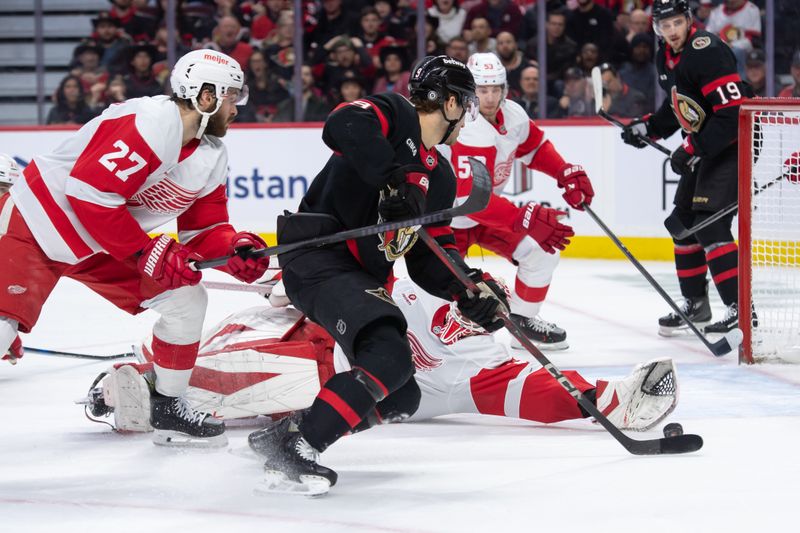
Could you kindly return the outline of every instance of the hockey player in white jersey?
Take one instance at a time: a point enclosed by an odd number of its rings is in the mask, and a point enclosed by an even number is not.
[[[191,267],[192,260],[236,253],[222,269],[244,282],[254,282],[268,268],[268,258],[253,259],[245,251],[267,246],[256,234],[236,231],[228,222],[226,190],[227,152],[221,140],[247,96],[240,64],[227,55],[212,50],[197,50],[180,57],[170,76],[173,95],[133,99],[110,107],[49,154],[35,155],[9,193],[0,200],[0,286],[9,288],[0,294],[0,353],[4,353],[19,331],[28,332],[35,324],[44,304],[60,277],[70,277],[84,284],[125,311],[135,314],[150,308],[162,315],[153,327],[152,350],[156,370],[149,420],[158,430],[154,441],[159,444],[224,445],[224,423],[205,413],[194,411],[183,398],[196,358],[207,301],[205,289],[199,284],[202,274]],[[164,234],[151,238],[147,232],[177,218],[179,242]]]
[[[408,322],[408,335],[416,371],[415,378],[422,392],[419,409],[409,420],[416,421],[447,414],[474,413],[521,418],[546,424],[588,416],[554,378],[537,364],[513,359],[506,348],[483,329],[463,318],[455,305],[424,292],[406,278],[396,282],[391,293]],[[252,417],[261,414],[282,416],[293,411],[295,420],[310,405],[320,388],[333,373],[349,370],[349,361],[327,333],[291,307],[257,307],[238,312],[206,332],[187,395],[194,407],[208,410],[227,419]],[[674,366],[670,359],[659,359],[638,365],[629,376],[619,381],[599,380],[592,385],[573,370],[563,374],[619,428],[640,431],[650,429],[664,419],[676,406],[678,390]],[[142,376],[151,370],[149,364],[119,364],[99,377],[104,379],[101,389],[93,389],[91,411],[97,416],[113,413],[118,430],[148,431],[142,406],[147,404],[147,390]],[[378,423],[403,421],[402,411],[385,399],[353,431],[359,431]],[[250,435],[251,446],[258,452],[260,436],[270,430],[271,425]],[[145,347],[144,359],[152,358]]]
[[[10,188],[20,177],[20,170],[15,160],[9,155],[0,152],[0,197],[5,196]],[[18,360],[23,356],[24,350],[19,336],[15,335],[11,343],[2,354],[1,359],[7,361],[12,364],[16,364]],[[0,219],[0,230],[3,226],[3,222]],[[0,237],[2,237],[2,231],[0,231]]]
[[[472,179],[468,156],[483,161],[492,174],[494,192],[485,211],[454,219],[452,224],[460,252],[464,255],[472,244],[478,244],[519,265],[510,303],[513,319],[540,349],[564,349],[568,346],[564,330],[538,316],[559,259],[559,251],[564,249],[573,233],[572,228],[559,222],[565,212],[532,203],[518,207],[500,194],[510,176],[515,159],[519,160],[529,168],[540,171],[556,179],[560,187],[565,189],[564,198],[571,207],[581,210],[582,203],[590,204],[594,193],[589,179],[581,166],[565,162],[553,145],[517,103],[506,99],[508,88],[505,68],[493,53],[477,53],[470,57],[468,64],[476,83],[476,93],[480,101],[480,116],[462,129],[457,141],[452,147],[443,147],[439,150],[448,157],[457,175],[457,198],[465,198],[471,189]],[[515,339],[511,346],[522,347]]]

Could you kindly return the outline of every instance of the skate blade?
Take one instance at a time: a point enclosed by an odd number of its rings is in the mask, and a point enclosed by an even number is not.
[[[212,437],[197,437],[176,431],[166,430],[155,430],[153,437],[153,443],[157,445],[170,447],[183,448],[218,448],[226,446],[228,443],[227,435],[223,434]]]
[[[659,336],[666,337],[694,336],[694,332],[687,326],[685,325],[673,328],[665,326],[659,326],[658,332]],[[704,327],[710,323],[710,321],[706,322],[697,322],[693,323],[699,331],[703,331]]]
[[[554,351],[565,350],[569,348],[568,340],[552,343],[540,343],[535,341],[531,341],[539,350],[544,351]],[[525,347],[516,339],[512,337],[510,347],[515,350],[527,351]]]
[[[285,473],[279,471],[267,470],[264,475],[264,480],[257,484],[254,490],[255,493],[264,495],[271,494],[289,494],[302,495],[312,497],[322,496],[328,492],[330,488],[330,483],[325,477],[304,475],[299,476],[300,481],[296,481],[288,478]]]

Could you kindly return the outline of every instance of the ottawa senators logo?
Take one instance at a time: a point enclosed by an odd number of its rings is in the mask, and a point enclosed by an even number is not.
[[[678,93],[674,85],[671,91],[671,105],[674,113],[683,130],[687,133],[698,133],[702,127],[706,117],[706,113],[699,104],[689,97]]]
[[[395,261],[404,255],[416,243],[418,236],[416,232],[416,228],[402,228],[395,231],[389,231],[379,234],[380,243],[377,248],[384,253],[387,261]]]

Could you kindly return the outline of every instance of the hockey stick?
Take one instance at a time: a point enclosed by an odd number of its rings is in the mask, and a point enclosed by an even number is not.
[[[203,281],[202,285],[208,289],[233,291],[242,292],[250,292],[259,294],[266,297],[270,295],[273,287],[268,285],[258,284],[244,284],[229,282]]]
[[[249,252],[249,257],[259,258],[287,252],[302,248],[318,247],[399,229],[430,224],[469,214],[483,210],[487,206],[492,190],[492,179],[484,164],[470,156],[469,161],[472,168],[472,189],[467,199],[461,204],[451,208],[429,213],[408,220],[386,222],[364,227],[347,230],[306,240],[269,247]],[[199,270],[223,265],[229,260],[229,256],[194,262],[194,268]]]
[[[636,440],[627,436],[601,413],[594,403],[585,397],[568,379],[525,335],[507,314],[498,312],[498,316],[502,319],[506,328],[577,402],[590,415],[600,424],[621,444],[631,453],[637,455],[675,454],[692,452],[700,449],[704,443],[699,435],[688,434],[649,440]],[[474,281],[462,270],[439,244],[424,229],[420,229],[417,233],[423,241],[468,290],[476,294],[479,290]]]
[[[100,360],[110,360],[135,357],[134,352],[120,353],[109,355],[97,355],[73,352],[69,352],[58,350],[53,350],[24,346],[25,353],[34,353],[42,355],[77,359]]]
[[[602,74],[599,67],[597,66],[592,69],[591,74],[594,94],[595,106],[595,110],[597,114],[609,122],[623,129],[627,126],[601,108],[603,99],[602,90]],[[672,152],[667,148],[659,143],[645,136],[637,135],[642,141],[666,155],[670,157]]]
[[[716,357],[725,355],[741,344],[743,337],[743,333],[739,328],[735,328],[727,333],[720,339],[713,343],[708,340],[691,321],[666,292],[641,264],[618,238],[593,211],[588,205],[584,204],[583,207],[590,217],[595,221],[650,284],[692,331]]]

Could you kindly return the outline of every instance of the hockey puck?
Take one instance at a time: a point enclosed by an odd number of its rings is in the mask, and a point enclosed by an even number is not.
[[[680,423],[670,423],[665,425],[663,429],[664,436],[668,438],[683,435],[683,429]]]

